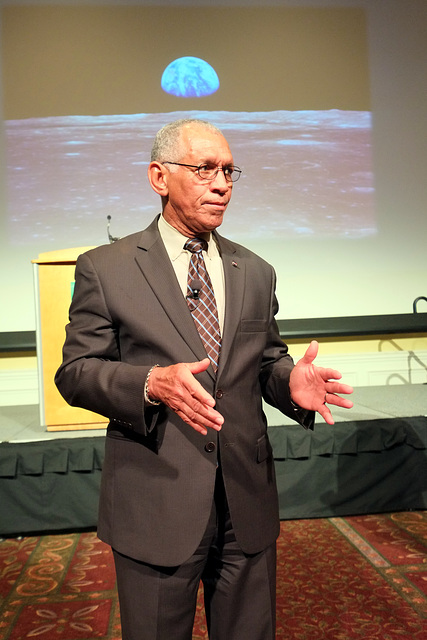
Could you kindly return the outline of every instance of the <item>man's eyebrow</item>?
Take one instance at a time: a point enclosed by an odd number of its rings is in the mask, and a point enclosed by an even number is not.
[[[199,165],[210,164],[214,166],[221,166],[219,165],[226,167],[234,166],[234,162],[231,160],[222,164],[221,163],[216,161],[217,160],[206,159],[199,162]]]

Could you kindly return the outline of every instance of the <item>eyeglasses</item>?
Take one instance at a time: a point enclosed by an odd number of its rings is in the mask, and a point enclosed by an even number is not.
[[[191,168],[196,170],[200,178],[210,181],[214,180],[221,169],[227,182],[236,182],[240,177],[242,170],[236,166],[230,165],[222,167],[207,163],[199,165],[194,165],[165,161],[161,164],[169,164]]]

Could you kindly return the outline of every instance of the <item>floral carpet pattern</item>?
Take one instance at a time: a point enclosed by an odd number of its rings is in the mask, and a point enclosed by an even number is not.
[[[390,514],[309,520],[282,521],[278,547],[277,613],[277,640],[427,640],[427,512],[403,512]],[[112,557],[109,547],[98,540],[94,532],[11,538],[0,541],[0,640],[120,640],[120,618]],[[207,640],[207,635],[200,590],[192,640]]]

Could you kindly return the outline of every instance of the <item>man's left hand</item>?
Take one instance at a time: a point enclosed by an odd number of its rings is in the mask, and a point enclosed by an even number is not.
[[[319,344],[312,340],[305,354],[297,363],[291,373],[290,380],[290,387],[291,397],[294,402],[303,408],[318,412],[328,424],[335,424],[328,404],[350,409],[354,405],[350,400],[342,398],[338,394],[350,394],[354,391],[351,386],[338,382],[342,377],[341,373],[334,369],[318,367],[313,364],[318,352]]]

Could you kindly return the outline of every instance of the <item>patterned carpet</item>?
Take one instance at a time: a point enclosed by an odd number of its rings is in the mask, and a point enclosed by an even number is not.
[[[410,640],[427,640],[427,512],[404,513],[310,520],[282,521],[278,547],[277,620],[277,640]],[[120,640],[120,622],[111,551],[91,532],[3,540],[0,544],[0,640],[40,639],[45,640]],[[200,592],[194,629],[193,640],[206,640],[207,635]]]

